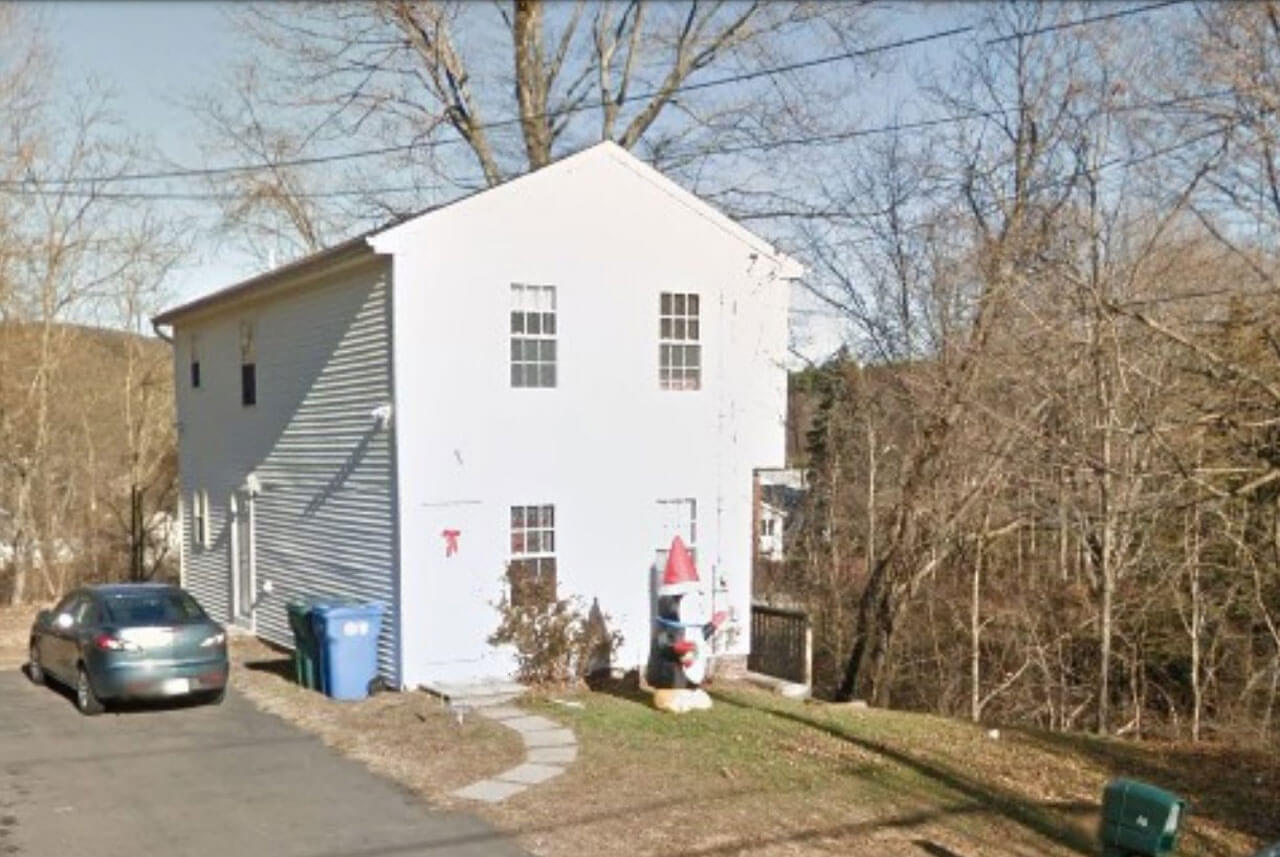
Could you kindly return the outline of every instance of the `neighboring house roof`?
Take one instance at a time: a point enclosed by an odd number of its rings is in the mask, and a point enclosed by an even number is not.
[[[359,261],[377,255],[379,239],[392,237],[401,228],[443,209],[458,205],[476,196],[511,188],[527,178],[566,168],[580,159],[606,157],[663,190],[677,202],[689,208],[738,240],[779,263],[783,280],[799,278],[804,270],[800,264],[711,205],[611,141],[604,141],[559,159],[541,169],[517,176],[492,187],[479,190],[438,206],[430,207],[379,226],[336,245],[160,313],[152,319],[153,325],[171,325],[178,320],[247,298],[330,268],[334,264]]]
[[[762,502],[777,510],[784,515],[791,515],[800,507],[806,494],[804,490],[785,485],[762,485],[761,490]]]

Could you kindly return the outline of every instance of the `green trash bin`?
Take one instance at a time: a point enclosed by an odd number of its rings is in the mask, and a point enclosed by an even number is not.
[[[1100,833],[1103,857],[1162,857],[1173,852],[1185,816],[1186,802],[1171,793],[1147,783],[1123,779],[1115,779],[1104,788]]]
[[[319,670],[319,655],[318,644],[310,617],[311,611],[316,607],[327,603],[331,600],[321,596],[303,595],[291,599],[285,604],[294,639],[294,653],[293,658],[296,681],[300,686],[315,690],[321,690],[321,678]]]

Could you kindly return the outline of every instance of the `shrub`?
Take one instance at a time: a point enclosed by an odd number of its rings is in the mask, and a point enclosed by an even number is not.
[[[492,645],[509,644],[515,646],[517,661],[517,681],[536,686],[564,686],[574,684],[592,673],[610,666],[614,654],[622,642],[621,634],[608,628],[608,618],[600,610],[596,600],[584,614],[582,599],[549,599],[532,603],[513,604],[508,594],[497,605],[501,618],[499,626],[487,640]]]

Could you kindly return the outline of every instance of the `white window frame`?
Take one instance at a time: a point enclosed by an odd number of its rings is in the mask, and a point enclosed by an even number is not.
[[[556,286],[513,283],[511,287],[510,332],[510,387],[522,389],[549,389],[558,387],[558,357],[556,295]]]
[[[196,489],[192,494],[192,541],[194,546],[203,549],[207,548],[209,544],[209,505],[207,492],[202,489]]]
[[[695,292],[661,292],[659,296],[659,387],[664,390],[701,390],[702,370],[700,295]]]
[[[663,568],[674,536],[680,535],[695,562],[697,561],[697,499],[692,497],[658,499],[661,535],[660,543],[657,547],[658,569]]]
[[[558,575],[555,532],[556,527],[555,505],[551,503],[539,503],[510,506],[509,531],[510,535],[509,552],[511,571],[517,572],[522,565],[530,566],[536,579],[550,574],[552,601],[557,597]],[[514,585],[509,579],[509,596],[514,605],[517,599]]]

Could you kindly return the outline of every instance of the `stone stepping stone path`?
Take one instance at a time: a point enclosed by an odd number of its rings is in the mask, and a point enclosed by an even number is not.
[[[503,705],[477,709],[479,714],[513,729],[521,735],[526,751],[526,758],[523,763],[492,777],[478,781],[453,792],[454,796],[491,803],[498,803],[535,785],[545,782],[563,773],[566,766],[574,761],[577,755],[577,742],[573,731],[546,717],[531,714],[513,706]]]

